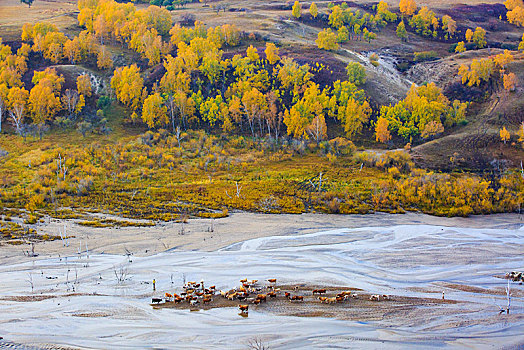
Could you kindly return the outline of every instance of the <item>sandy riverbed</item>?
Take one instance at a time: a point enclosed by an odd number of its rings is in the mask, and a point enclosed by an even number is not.
[[[0,336],[5,338],[0,347],[21,347],[31,344],[41,348],[49,345],[78,348],[247,348],[249,341],[257,337],[272,348],[324,348],[328,346],[347,348],[423,348],[444,346],[480,348],[524,345],[524,287],[513,283],[512,313],[499,315],[499,309],[505,305],[505,280],[497,277],[511,270],[524,270],[524,234],[522,216],[505,214],[479,217],[446,219],[417,214],[395,215],[381,214],[361,216],[299,215],[267,215],[235,213],[228,218],[215,220],[210,231],[211,220],[191,220],[180,235],[181,224],[167,224],[156,227],[111,229],[81,227],[70,221],[66,223],[67,233],[75,236],[66,247],[59,241],[36,244],[35,251],[41,255],[35,258],[24,257],[21,246],[1,246]],[[238,317],[236,308],[225,306],[195,312],[185,308],[155,309],[150,306],[151,297],[176,290],[183,280],[206,280],[223,290],[235,286],[242,277],[261,279],[276,278],[284,285],[300,285],[307,297],[310,286],[336,286],[360,289],[362,294],[371,293],[394,295],[393,301],[376,303],[364,301],[326,307],[311,300],[299,308],[284,300],[251,309],[248,318]],[[39,232],[55,233],[65,222],[51,222],[38,228]],[[89,242],[90,257],[77,253],[80,242]],[[126,280],[119,284],[114,275],[121,267],[126,269]],[[437,302],[443,290],[446,294],[447,303]],[[157,290],[153,292],[150,281],[157,279]],[[124,249],[133,253],[130,263]]]

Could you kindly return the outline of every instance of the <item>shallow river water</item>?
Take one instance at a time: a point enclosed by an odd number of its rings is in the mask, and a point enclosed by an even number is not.
[[[184,348],[202,348],[247,349],[249,341],[257,337],[272,349],[337,348],[393,349],[446,347],[459,348],[497,348],[524,345],[524,286],[512,283],[511,315],[499,315],[498,310],[506,305],[506,297],[502,294],[507,281],[497,277],[513,270],[524,271],[524,226],[512,225],[495,229],[459,228],[429,225],[397,225],[395,226],[342,229],[299,235],[275,236],[249,240],[212,252],[174,250],[147,257],[131,257],[103,254],[48,258],[17,264],[0,266],[0,337],[0,348],[51,348],[55,346],[105,349]],[[447,299],[468,302],[471,313],[452,312],[463,304],[445,305],[448,311],[437,315],[422,310],[415,316],[395,320],[363,322],[340,320],[330,318],[282,316],[256,310],[250,311],[249,318],[241,318],[233,308],[226,308],[195,312],[175,309],[153,309],[149,304],[153,294],[151,282],[155,278],[157,291],[170,291],[184,282],[205,280],[223,290],[236,286],[241,277],[262,280],[276,277],[279,283],[348,286],[362,289],[370,293],[437,298],[445,291]],[[42,294],[57,296],[43,300],[14,301],[16,297]],[[494,292],[484,293],[467,290],[468,286]],[[122,283],[116,283],[121,270],[127,279]]]

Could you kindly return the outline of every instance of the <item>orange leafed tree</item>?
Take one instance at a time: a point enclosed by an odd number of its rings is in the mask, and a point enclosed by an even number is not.
[[[504,74],[503,79],[503,81],[504,89],[508,91],[513,91],[515,90],[518,83],[518,81],[517,77],[514,73],[510,73],[508,74]]]
[[[414,14],[417,8],[417,6],[415,0],[400,0],[399,6],[401,14],[403,15],[410,16]]]
[[[391,135],[388,129],[389,123],[387,119],[383,117],[379,117],[377,121],[375,129],[376,137],[376,141],[378,142],[385,143],[390,140],[391,140]]]
[[[514,24],[519,27],[524,26],[524,7],[518,6],[512,10],[507,12],[506,17],[507,15],[508,22]]]

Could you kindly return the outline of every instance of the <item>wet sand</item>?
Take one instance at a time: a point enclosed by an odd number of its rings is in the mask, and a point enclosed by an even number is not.
[[[504,273],[513,270],[524,271],[524,230],[521,216],[508,214],[465,218],[439,218],[412,213],[404,215],[379,214],[362,216],[298,215],[270,215],[235,213],[228,218],[215,220],[210,233],[212,220],[197,219],[185,225],[185,234],[179,235],[180,224],[169,224],[143,228],[131,227],[116,229],[83,227],[67,221],[67,232],[74,235],[67,248],[62,241],[38,243],[35,250],[40,256],[32,258],[23,255],[20,246],[0,245],[0,277],[3,287],[0,293],[0,329],[7,349],[30,345],[45,349],[48,344],[76,348],[174,348],[221,348],[244,349],[256,337],[272,348],[294,349],[336,347],[410,349],[515,346],[524,344],[524,286],[511,283],[512,297],[510,315],[498,313],[506,304]],[[250,307],[249,318],[239,317],[236,302],[225,302],[215,299],[216,304],[190,309],[187,304],[173,307],[150,306],[151,298],[161,296],[166,292],[179,292],[183,281],[204,279],[224,290],[238,286],[240,277],[263,280],[276,277],[280,286],[304,295],[304,303],[291,302],[281,296],[263,305]],[[312,297],[310,290],[319,287],[328,287],[333,295],[338,290],[351,289],[360,296],[345,303],[326,305]],[[38,227],[39,232],[52,232],[63,226],[63,222],[52,222]],[[369,294],[390,294],[391,300],[369,301]],[[83,245],[89,243],[89,258],[84,248],[78,255],[80,241]],[[121,283],[116,278],[121,271],[124,275]],[[156,279],[156,291],[152,290],[152,278]],[[134,254],[125,256],[126,249]]]

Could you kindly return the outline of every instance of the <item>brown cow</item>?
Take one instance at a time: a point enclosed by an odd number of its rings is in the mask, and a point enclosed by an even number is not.
[[[258,294],[256,298],[260,300],[261,301],[267,301],[267,295],[265,294]]]

